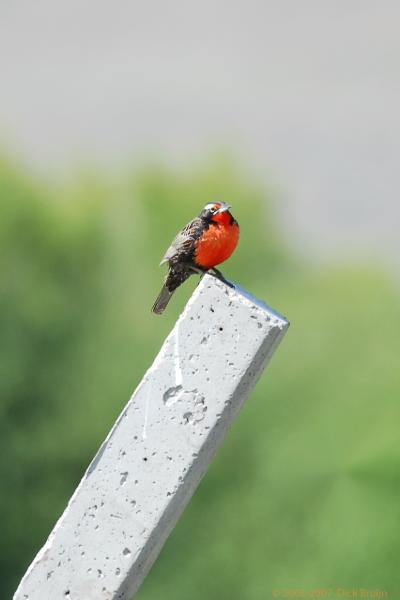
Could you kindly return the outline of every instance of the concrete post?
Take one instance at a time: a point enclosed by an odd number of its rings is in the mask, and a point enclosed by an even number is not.
[[[30,566],[14,596],[14,600],[130,600],[139,587],[205,472],[218,446],[288,327],[286,320],[238,287],[232,289],[213,277],[205,276],[194,293],[154,362],[123,411],[95,457],[49,538]]]

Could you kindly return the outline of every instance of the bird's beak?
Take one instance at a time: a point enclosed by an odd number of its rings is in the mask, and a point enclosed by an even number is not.
[[[227,211],[231,208],[231,205],[229,205],[225,204],[220,207],[214,214],[219,214],[223,213]]]

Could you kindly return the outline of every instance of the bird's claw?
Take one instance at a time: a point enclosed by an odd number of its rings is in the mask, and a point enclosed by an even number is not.
[[[207,271],[211,275],[215,277],[224,283],[229,287],[233,289],[235,286],[230,281],[226,280],[222,273],[217,269],[213,268]]]

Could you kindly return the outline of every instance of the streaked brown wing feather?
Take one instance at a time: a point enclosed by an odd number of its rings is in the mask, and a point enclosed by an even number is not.
[[[193,254],[195,241],[199,238],[203,231],[205,226],[204,222],[201,218],[196,218],[186,225],[177,235],[166,252],[160,264],[171,263],[191,260]]]

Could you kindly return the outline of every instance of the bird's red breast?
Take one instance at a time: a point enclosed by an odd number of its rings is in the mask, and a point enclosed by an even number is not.
[[[213,217],[208,228],[204,230],[201,236],[196,242],[194,256],[194,263],[200,267],[208,269],[212,268],[228,259],[235,249],[237,245],[239,237],[239,226],[230,213],[227,211]]]

